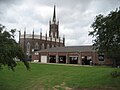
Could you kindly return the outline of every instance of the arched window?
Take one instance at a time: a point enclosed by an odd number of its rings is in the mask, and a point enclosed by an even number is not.
[[[57,31],[55,34],[55,37],[57,37]]]
[[[39,42],[35,43],[35,49],[39,50],[37,49],[39,49],[39,44],[37,43]]]
[[[50,48],[50,46],[51,45],[47,44],[47,48]]]
[[[44,49],[45,49],[45,46],[43,42],[41,48]]]
[[[52,46],[53,47],[54,47],[53,43]]]
[[[31,43],[27,42],[27,54],[30,54],[30,44]]]
[[[53,32],[51,32],[51,36],[53,39]]]

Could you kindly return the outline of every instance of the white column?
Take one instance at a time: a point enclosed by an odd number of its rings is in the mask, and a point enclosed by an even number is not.
[[[66,55],[66,64],[69,64],[69,57],[67,52]]]
[[[47,63],[51,62],[50,61],[49,58],[49,54],[47,52]]]
[[[56,63],[60,63],[59,62],[58,52],[56,55]]]
[[[81,54],[82,53],[78,53],[78,64],[82,65]]]

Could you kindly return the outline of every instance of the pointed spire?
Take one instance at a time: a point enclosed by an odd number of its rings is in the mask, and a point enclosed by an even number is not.
[[[40,28],[40,39],[42,39],[42,28]]]
[[[46,36],[47,34],[47,29],[46,31]]]
[[[26,26],[24,29],[24,39],[26,36]]]
[[[26,33],[26,26],[24,29],[24,33]]]
[[[54,4],[54,8],[53,17],[53,22],[56,22],[56,15],[55,8],[56,6]]]
[[[34,40],[34,27],[33,29],[33,33],[32,37]]]
[[[34,37],[34,27],[33,29],[33,32],[32,33]]]
[[[65,46],[65,35],[63,35],[63,46]]]

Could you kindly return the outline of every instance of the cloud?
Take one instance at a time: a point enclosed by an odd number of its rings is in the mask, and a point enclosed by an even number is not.
[[[49,32],[49,20],[53,19],[52,18],[53,12],[53,7],[54,3],[56,6],[56,8],[57,20],[61,21],[60,22],[59,29],[60,35],[62,38],[65,34],[66,40],[66,45],[88,45],[92,44],[92,37],[90,36],[88,36],[89,31],[92,31],[92,28],[90,28],[91,25],[94,21],[95,16],[99,14],[103,14],[106,15],[111,11],[116,9],[114,8],[118,8],[120,4],[120,1],[118,0],[0,0],[0,23],[8,27],[9,28],[16,28],[22,31],[22,33],[23,33],[25,26],[27,30],[27,33],[32,33],[34,27],[34,29],[36,34],[40,32],[42,28],[43,35],[44,34],[47,32]],[[17,41],[18,39],[18,35],[17,37]]]

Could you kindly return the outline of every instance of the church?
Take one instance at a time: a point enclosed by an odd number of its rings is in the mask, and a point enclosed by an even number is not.
[[[65,46],[65,37],[61,38],[60,39],[59,32],[59,21],[57,21],[56,16],[56,8],[54,5],[53,17],[51,21],[49,21],[49,37],[47,34],[44,36],[43,36],[41,31],[39,35],[34,34],[34,30],[32,34],[27,34],[25,30],[23,35],[20,34],[19,37],[20,40],[19,41],[20,45],[23,49],[25,53],[28,57],[32,59],[33,62],[50,63],[56,63],[71,64],[88,65],[112,65],[112,60],[108,60],[108,59],[103,56],[105,55],[98,55],[97,51],[96,51],[92,45],[86,46],[87,45],[79,46]]]
[[[57,21],[56,16],[56,12],[55,8],[56,9],[54,5],[54,8],[53,17],[51,21],[49,21],[49,35],[48,37],[47,32],[45,36],[41,34],[43,33],[41,31],[40,34],[36,35],[35,33],[34,35],[34,30],[32,34],[27,34],[25,30],[24,33],[25,34],[21,34],[21,32],[19,36],[19,41],[20,45],[24,51],[27,56],[31,57],[32,53],[34,53],[34,52],[39,50],[51,48],[56,47],[61,47],[65,46],[65,40],[64,36],[63,38],[60,38],[59,33],[59,21]]]

